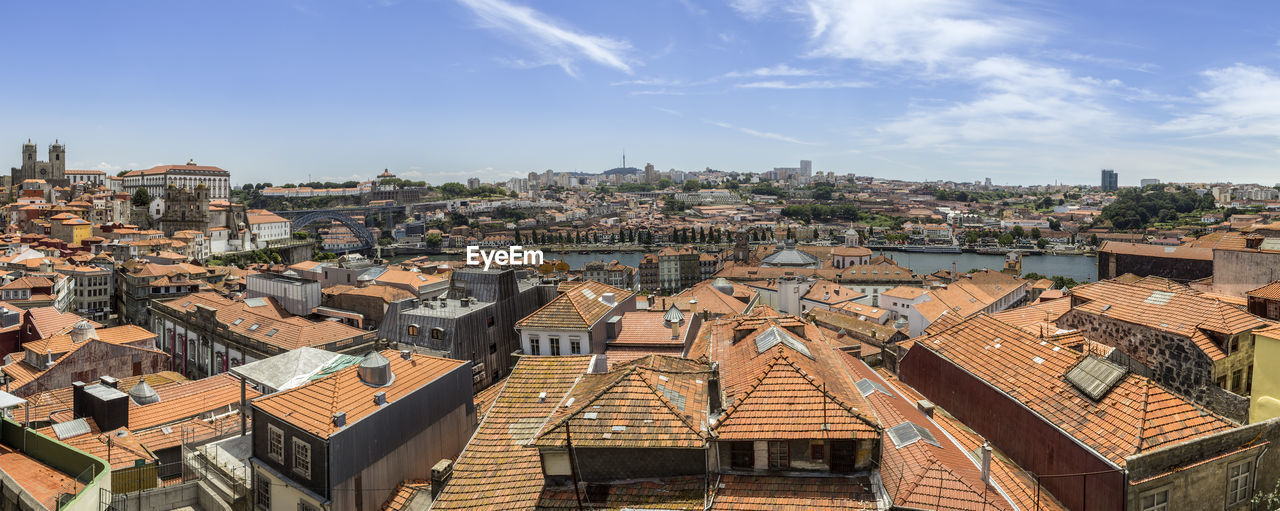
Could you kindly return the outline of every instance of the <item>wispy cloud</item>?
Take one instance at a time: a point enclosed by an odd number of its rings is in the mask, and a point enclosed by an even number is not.
[[[751,77],[788,77],[811,76],[819,74],[816,70],[802,69],[794,68],[784,63],[769,67],[763,67],[747,71],[738,71],[727,73],[723,76],[730,78]]]
[[[864,88],[873,86],[870,82],[852,81],[818,81],[790,82],[776,81],[765,81],[737,84],[736,87],[743,88],[770,89],[830,89],[853,88]]]
[[[638,90],[629,92],[630,95],[642,96],[649,95],[660,95],[681,96],[686,94],[684,91],[664,89]]]
[[[684,115],[683,113],[677,110],[667,108],[659,107],[653,107],[657,110],[677,117],[683,117]]]
[[[1202,73],[1209,85],[1208,89],[1198,93],[1196,97],[1203,106],[1198,112],[1179,117],[1160,126],[1163,130],[1195,135],[1230,135],[1254,137],[1280,137],[1280,76],[1269,68],[1240,64],[1224,68],[1207,70]]]
[[[776,133],[760,131],[748,128],[737,126],[726,122],[703,119],[706,123],[723,128],[737,131],[741,133],[757,137],[801,145],[821,145],[816,143],[803,141],[792,137]]]
[[[1083,54],[1068,50],[1049,50],[1041,53],[1046,58],[1060,61],[1089,64],[1110,68],[1151,73],[1157,70],[1159,66],[1149,63],[1136,63],[1117,58],[1096,56],[1097,55]]]
[[[998,9],[979,0],[870,0],[854,2],[843,0],[808,0],[794,9],[806,11],[812,21],[811,40],[814,46],[810,56],[854,59],[880,64],[921,64],[931,67],[965,56],[976,50],[995,47],[1026,37],[1035,24],[1019,18],[1001,15]]]
[[[573,64],[582,58],[630,74],[633,70],[626,53],[632,48],[626,41],[579,32],[531,8],[512,4],[499,0],[458,0],[460,4],[467,7],[493,28],[504,32],[516,38],[538,54],[543,64],[556,64],[572,76],[578,76]]]

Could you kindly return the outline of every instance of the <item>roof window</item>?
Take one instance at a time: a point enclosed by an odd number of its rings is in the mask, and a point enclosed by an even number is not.
[[[1095,401],[1100,400],[1125,374],[1125,368],[1093,355],[1089,355],[1066,373],[1065,377],[1075,387]]]

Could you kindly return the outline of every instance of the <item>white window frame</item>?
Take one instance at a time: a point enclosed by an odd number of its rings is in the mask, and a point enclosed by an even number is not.
[[[561,351],[560,338],[557,336],[548,336],[549,346],[549,354],[553,356],[557,356],[561,355]]]
[[[1169,498],[1170,488],[1166,486],[1162,488],[1145,492],[1140,495],[1139,502],[1139,511],[1169,511]],[[1151,498],[1151,504],[1147,504],[1147,498]]]
[[[299,475],[309,480],[311,477],[311,467],[312,463],[311,450],[311,445],[300,438],[294,437],[292,441],[293,454],[292,459],[292,470]]]
[[[581,338],[577,336],[569,336],[570,350],[570,354],[575,355],[582,354],[582,345]]]
[[[529,337],[530,351],[530,355],[536,356],[541,355],[541,350],[540,337],[537,335],[532,335],[532,333]]]
[[[268,424],[268,448],[267,457],[276,462],[282,464],[284,463],[284,434],[281,428]]]
[[[1252,495],[1251,486],[1253,472],[1252,459],[1246,459],[1228,465],[1227,476],[1227,506],[1233,506],[1248,502]]]

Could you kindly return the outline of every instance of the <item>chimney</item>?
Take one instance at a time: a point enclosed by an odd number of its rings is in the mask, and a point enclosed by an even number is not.
[[[118,390],[118,379],[108,375],[104,375],[99,378],[100,382],[104,385]]]
[[[611,306],[616,305],[616,301],[615,294],[611,292],[601,294],[601,301],[605,304]]]
[[[934,413],[935,405],[931,402],[927,400],[922,399],[917,401],[917,406],[920,411],[927,416],[933,417]]]
[[[85,394],[84,390],[86,383],[79,381],[75,381],[72,383],[73,391],[73,403],[72,407],[73,417],[78,418],[82,417],[86,415],[84,411],[85,405]]]
[[[402,359],[407,360],[411,360],[412,358],[412,351],[407,349],[403,350],[401,350],[400,354]]]
[[[670,322],[671,334],[671,339],[678,339],[679,335],[679,331],[681,322]]]
[[[985,441],[981,449],[982,453],[981,465],[982,479],[985,483],[990,484],[990,474],[991,456],[992,450],[988,442]]]
[[[452,461],[448,459],[441,459],[438,463],[433,466],[431,470],[430,490],[433,501],[435,499],[451,477],[452,469]]]
[[[332,421],[335,427],[341,428],[345,426],[346,422],[346,412],[337,412],[332,415]]]
[[[386,404],[386,395],[384,391],[380,391],[375,393],[373,401],[375,405],[379,405],[380,406]]]
[[[718,368],[718,362],[713,362],[710,375],[708,378],[708,386],[709,404],[708,408],[711,415],[715,415],[723,410],[721,398],[720,382]]]

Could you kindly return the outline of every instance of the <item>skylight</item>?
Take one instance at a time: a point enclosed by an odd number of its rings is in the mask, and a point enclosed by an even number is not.
[[[1126,371],[1123,367],[1095,356],[1091,355],[1082,360],[1065,374],[1066,378],[1074,386],[1095,401],[1101,399],[1124,375]]]
[[[257,323],[255,323],[251,325],[248,330],[251,331],[255,331],[261,326]]]
[[[865,397],[878,390],[887,395],[893,396],[886,388],[878,383],[865,378],[855,382],[855,384],[861,394]]]
[[[270,337],[276,335],[274,334],[278,333],[278,329],[272,328],[268,333],[267,331],[266,336]]]
[[[899,424],[888,429],[887,431],[896,448],[901,448],[921,440],[940,448],[940,444],[929,430],[912,422],[907,421]]]
[[[1153,291],[1151,295],[1146,300],[1145,298],[1144,303],[1158,305],[1166,305],[1175,294],[1171,292],[1161,291]]]
[[[233,326],[237,326],[243,322],[245,320],[242,318],[238,318],[233,322]]]
[[[781,343],[787,346],[809,358],[813,358],[806,345],[782,329],[777,326],[772,326],[757,336],[755,340],[758,353],[763,353],[768,350]]]
[[[686,397],[674,389],[668,388],[661,384],[655,386],[656,390],[662,392],[665,397],[676,406],[679,411],[684,411],[687,401]]]
[[[589,299],[593,299],[593,301],[596,297],[596,296],[594,292],[588,289],[583,289],[582,288],[581,293]]]

